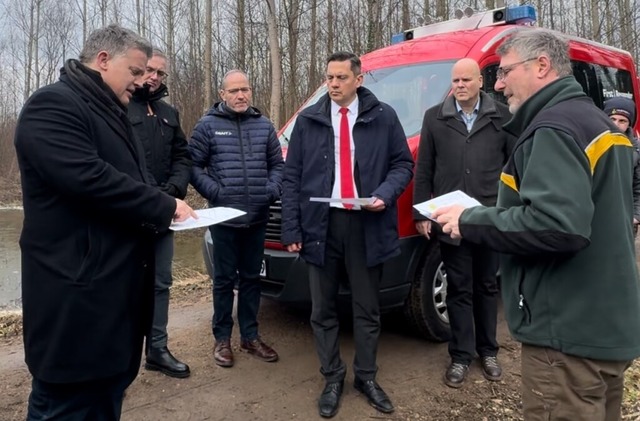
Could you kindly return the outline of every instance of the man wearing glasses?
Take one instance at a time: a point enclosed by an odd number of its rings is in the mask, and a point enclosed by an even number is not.
[[[452,94],[441,103],[427,110],[424,117],[416,166],[414,202],[419,203],[456,190],[461,190],[489,207],[495,205],[497,196],[497,183],[502,168],[511,153],[514,138],[501,129],[511,116],[506,105],[495,101],[482,91],[483,80],[478,63],[472,59],[466,58],[458,61],[453,67],[451,77]],[[502,371],[497,359],[499,348],[496,338],[498,291],[496,276],[498,265],[498,255],[490,249],[462,240],[454,240],[442,233],[432,221],[415,211],[416,229],[428,239],[434,236],[439,240],[442,257],[447,273],[447,293],[446,300],[451,329],[449,348],[451,362],[444,375],[445,384],[453,388],[461,388],[477,351],[483,376],[492,382],[502,379]]]
[[[145,84],[136,90],[128,108],[128,115],[137,139],[143,144],[147,169],[160,190],[176,198],[182,199],[186,196],[191,164],[185,136],[180,126],[179,114],[175,108],[163,100],[168,94],[167,88],[164,82],[166,78],[167,58],[161,50],[154,49],[152,58],[147,63],[145,75]],[[173,232],[169,230],[157,235],[155,245],[155,288],[154,311],[152,329],[147,339],[145,369],[159,371],[171,377],[184,378],[190,375],[189,366],[181,362],[172,355],[167,346],[167,328],[169,304],[169,289],[172,284]]]
[[[260,276],[266,227],[269,215],[269,206],[281,196],[282,171],[284,164],[281,150],[274,126],[258,109],[251,106],[252,91],[246,74],[239,70],[231,70],[224,76],[219,93],[222,101],[215,104],[194,128],[189,147],[193,163],[191,182],[197,191],[208,200],[210,207],[223,206],[235,208],[247,212],[243,216],[210,227],[213,246],[213,264],[214,268],[212,329],[215,340],[214,351],[214,361],[220,367],[230,367],[235,364],[230,340],[233,324],[234,286],[238,287],[237,313],[241,340],[240,349],[263,361],[274,362],[278,360],[278,354],[259,337],[257,317],[261,296]]]
[[[633,150],[631,142],[585,94],[572,74],[567,41],[550,30],[528,30],[517,33],[498,48],[501,64],[495,88],[507,98],[513,118],[504,128],[519,137],[512,154],[501,175],[497,206],[465,209],[456,206],[440,209],[432,215],[452,237],[486,245],[502,253],[501,274],[505,314],[512,335],[522,343],[522,392],[524,419],[529,420],[619,420],[625,370],[640,353],[640,294],[631,221],[633,217],[632,173]]]

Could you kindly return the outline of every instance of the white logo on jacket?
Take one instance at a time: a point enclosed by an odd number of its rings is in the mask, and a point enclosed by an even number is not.
[[[214,134],[220,136],[231,136],[233,133],[230,131],[215,131]]]

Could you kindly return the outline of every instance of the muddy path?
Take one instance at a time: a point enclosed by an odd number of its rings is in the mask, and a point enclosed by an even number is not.
[[[182,298],[172,305],[169,324],[170,350],[190,365],[193,376],[182,380],[174,379],[142,369],[128,391],[123,410],[122,421],[287,420],[308,420],[321,419],[317,413],[317,398],[324,384],[320,374],[307,314],[289,309],[270,301],[263,301],[260,317],[261,334],[281,355],[278,363],[264,363],[240,352],[236,330],[232,342],[236,357],[235,367],[227,369],[216,366],[212,359],[211,300],[206,292],[195,291],[192,296]],[[448,363],[447,344],[434,344],[414,337],[403,331],[401,318],[390,316],[384,318],[378,356],[379,371],[378,380],[390,396],[397,410],[389,416],[376,412],[352,386],[353,375],[350,366],[340,412],[334,419],[341,420],[520,420],[519,399],[519,345],[510,338],[503,319],[499,321],[498,338],[501,347],[499,357],[505,372],[502,382],[491,383],[483,379],[478,362],[474,363],[465,386],[458,390],[447,388],[442,381],[442,375]],[[0,421],[25,420],[30,377],[24,364],[21,338],[14,338],[0,345]],[[350,329],[346,326],[341,333],[342,357],[350,365],[354,350]]]

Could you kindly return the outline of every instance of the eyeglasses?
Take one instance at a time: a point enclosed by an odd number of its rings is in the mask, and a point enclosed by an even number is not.
[[[232,95],[236,95],[239,93],[247,94],[252,91],[250,87],[242,87],[244,88],[239,88],[227,89],[226,92]]]
[[[502,81],[508,76],[508,74],[518,66],[530,61],[535,60],[539,57],[534,57],[519,62],[513,63],[507,66],[497,68],[496,76],[497,80]]]
[[[164,71],[159,69],[156,69],[149,67],[146,68],[146,72],[149,76],[150,75],[154,73],[160,78],[166,78],[168,75],[168,73]]]

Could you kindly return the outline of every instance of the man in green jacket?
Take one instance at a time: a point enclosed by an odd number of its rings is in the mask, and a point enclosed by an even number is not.
[[[633,152],[631,143],[588,98],[572,75],[567,41],[552,32],[543,30],[523,30],[504,42],[496,52],[502,57],[495,88],[506,96],[514,118],[503,128],[519,137],[513,152],[502,173],[496,208],[480,206],[467,209],[457,206],[439,209],[433,216],[452,237],[486,245],[502,253],[501,262],[502,287],[505,315],[513,336],[522,343],[522,387],[524,420],[619,420],[625,370],[640,353],[640,286],[635,260],[633,232],[631,224],[633,205],[631,179]]]

